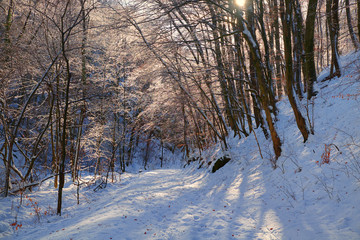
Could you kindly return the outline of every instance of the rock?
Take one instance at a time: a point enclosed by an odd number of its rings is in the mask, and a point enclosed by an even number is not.
[[[225,164],[229,162],[231,159],[230,157],[225,155],[225,156],[222,157],[216,160],[214,166],[213,164],[212,173],[215,173],[216,171],[224,166],[225,166]]]

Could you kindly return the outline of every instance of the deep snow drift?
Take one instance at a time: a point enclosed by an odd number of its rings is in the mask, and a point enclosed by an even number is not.
[[[83,185],[80,190],[80,204],[76,205],[76,187],[68,178],[65,186],[63,216],[55,216],[57,192],[53,187],[53,178],[47,181],[30,193],[24,194],[20,207],[20,195],[0,200],[0,238],[9,239],[261,239],[360,239],[360,84],[360,52],[342,58],[342,78],[317,84],[318,95],[315,100],[315,135],[311,135],[307,143],[302,143],[302,138],[296,126],[291,109],[286,99],[278,103],[280,110],[278,128],[283,144],[283,151],[276,170],[272,169],[270,161],[273,155],[271,142],[264,139],[260,131],[257,134],[264,159],[260,158],[259,150],[253,135],[246,139],[229,139],[231,147],[229,154],[232,159],[229,163],[215,173],[210,173],[210,169],[197,169],[198,165],[194,163],[185,168],[174,167],[170,169],[151,170],[140,173],[127,173],[115,176],[114,181],[104,189],[93,191],[98,184]],[[202,155],[207,162],[222,154],[217,146]],[[320,75],[319,81],[328,75],[327,70]],[[330,163],[321,164],[327,154]],[[85,176],[84,181],[90,180],[92,176]]]

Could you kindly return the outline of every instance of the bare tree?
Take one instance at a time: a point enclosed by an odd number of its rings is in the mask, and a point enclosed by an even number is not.
[[[339,1],[337,0],[326,0],[326,14],[327,22],[329,33],[331,48],[331,60],[330,75],[325,79],[331,79],[334,77],[339,77],[341,76],[341,72],[339,62],[338,37],[339,39],[339,26],[338,5]]]
[[[314,82],[316,82],[317,77],[316,73],[314,57],[314,41],[315,23],[317,4],[318,0],[310,0],[308,6],[306,21],[305,36],[304,46],[305,62],[305,70],[304,75],[307,88],[307,99],[310,100],[316,94],[313,89]]]
[[[350,2],[349,0],[345,0],[346,15],[348,28],[351,39],[355,49],[359,49],[360,48],[360,44],[358,39],[355,33],[352,25],[351,10],[350,6]]]

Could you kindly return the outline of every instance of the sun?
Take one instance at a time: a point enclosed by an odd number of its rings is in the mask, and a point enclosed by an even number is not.
[[[240,7],[243,7],[245,4],[246,0],[235,0],[235,4]]]

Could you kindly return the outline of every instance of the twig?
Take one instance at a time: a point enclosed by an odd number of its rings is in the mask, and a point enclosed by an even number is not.
[[[34,183],[30,183],[30,184],[24,186],[10,192],[10,194],[13,194],[14,195],[20,191],[24,191],[25,189],[39,185],[45,181],[51,178],[60,175],[58,174],[53,174],[55,175],[51,175],[39,181]],[[65,173],[65,174],[69,173],[72,171],[68,171],[66,172]]]

